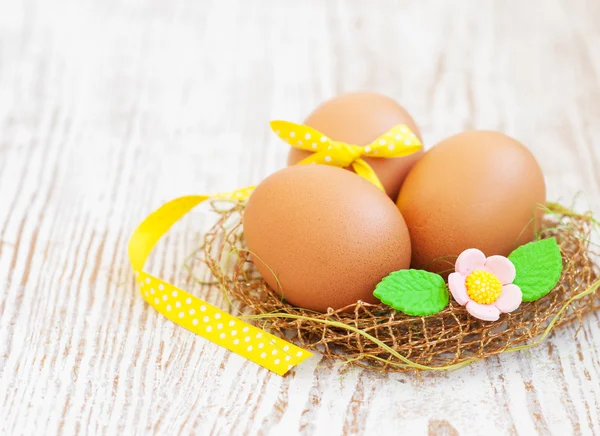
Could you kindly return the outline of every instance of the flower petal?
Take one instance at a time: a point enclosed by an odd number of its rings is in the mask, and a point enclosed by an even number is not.
[[[500,311],[494,304],[480,304],[474,301],[469,301],[466,307],[467,311],[474,317],[486,321],[495,321],[499,319]]]
[[[448,280],[449,289],[453,297],[457,303],[463,306],[467,304],[470,300],[465,285],[466,277],[459,273],[456,272],[449,275]]]
[[[456,271],[464,275],[468,275],[475,270],[483,270],[486,260],[484,253],[477,249],[467,249],[459,256],[455,264]]]
[[[502,295],[492,304],[495,306],[502,312],[505,313],[511,312],[517,309],[520,305],[522,301],[522,292],[518,286],[513,284],[503,286]]]
[[[493,274],[495,274],[503,285],[511,284],[514,280],[516,276],[516,269],[513,263],[507,258],[503,256],[495,255],[487,258],[485,265],[485,270]]]

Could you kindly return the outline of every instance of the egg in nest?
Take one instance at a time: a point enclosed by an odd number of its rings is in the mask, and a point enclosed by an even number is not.
[[[339,309],[357,302],[378,303],[372,293],[379,281],[392,272],[409,267],[411,254],[409,233],[402,216],[395,205],[384,192],[350,171],[326,165],[298,165],[283,169],[271,175],[258,185],[248,200],[243,219],[244,234],[255,265],[268,284],[292,305],[325,313],[328,308]]]
[[[470,131],[455,135],[442,141],[425,154],[408,175],[399,194],[397,204],[409,228],[412,244],[412,267],[437,272],[447,272],[452,269],[457,256],[466,249],[476,248],[489,255],[508,255],[517,247],[533,240],[536,232],[540,228],[546,196],[545,180],[539,165],[530,151],[517,141],[499,132],[487,131]]]

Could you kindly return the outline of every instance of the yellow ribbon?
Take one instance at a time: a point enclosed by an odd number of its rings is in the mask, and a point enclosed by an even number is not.
[[[410,155],[420,150],[423,146],[417,136],[405,125],[397,125],[371,143],[365,146],[353,145],[331,139],[310,127],[285,121],[278,120],[271,122],[271,128],[277,135],[293,147],[314,153],[298,164],[310,164],[314,163],[332,165],[340,167],[352,167],[357,174],[371,182],[382,190],[386,191],[381,182],[373,169],[363,158],[364,156],[380,158],[396,158]]]
[[[210,196],[205,195],[187,196],[170,201],[151,214],[136,228],[129,242],[128,253],[143,298],[160,313],[173,322],[209,340],[278,374],[281,376],[313,354],[248,323],[192,295],[185,291],[150,274],[143,269],[147,259],[158,241],[175,223],[197,205],[209,199],[233,199],[242,201],[248,198],[255,187],[248,187],[228,193],[218,194]]]
[[[187,292],[144,271],[146,261],[159,239],[178,221],[194,207],[209,199],[247,200],[255,187],[247,187],[228,193],[180,197],[165,204],[146,218],[134,231],[128,246],[129,257],[143,298],[160,313],[173,322],[213,342],[278,374],[282,375],[313,354],[260,329],[192,295]],[[370,181],[383,190],[383,186],[374,171],[362,157],[396,158],[409,155],[421,149],[421,143],[407,126],[401,125],[395,127],[365,147],[334,141],[312,128],[283,121],[272,121],[271,126],[276,134],[295,148],[315,152],[299,164],[319,163],[344,167],[352,166],[358,175]]]

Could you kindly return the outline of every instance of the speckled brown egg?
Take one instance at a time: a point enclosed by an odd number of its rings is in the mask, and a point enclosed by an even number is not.
[[[325,313],[328,308],[338,309],[357,302],[378,303],[372,293],[380,280],[392,272],[409,267],[411,254],[409,234],[402,216],[393,202],[380,190],[354,173],[326,165],[296,165],[274,173],[257,186],[248,201],[243,218],[244,235],[256,266],[270,287],[279,293],[292,305]]]
[[[334,140],[356,145],[366,146],[395,126],[401,124],[407,125],[421,140],[420,131],[409,113],[395,101],[388,97],[374,93],[349,93],[324,102],[307,117],[304,124],[316,129],[323,134]],[[390,197],[395,200],[406,175],[423,154],[422,150],[409,156],[388,159],[369,157],[365,158],[377,174]],[[311,154],[307,151],[291,148],[288,159],[288,165],[294,165]]]
[[[458,134],[444,140],[427,152],[409,174],[401,190],[397,203],[409,229],[412,243],[412,266],[436,272],[446,271],[452,268],[456,257],[464,250],[470,248],[480,249],[487,255],[508,255],[517,247],[534,239],[534,230],[539,227],[543,213],[539,205],[545,204],[546,192],[544,177],[536,160],[530,151],[517,141],[501,133],[490,131],[472,131]]]

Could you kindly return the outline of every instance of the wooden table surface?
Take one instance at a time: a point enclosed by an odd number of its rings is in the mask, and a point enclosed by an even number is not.
[[[340,366],[314,357],[283,379],[178,327],[149,308],[137,292],[126,256],[127,239],[141,218],[163,202],[183,194],[219,192],[253,184],[284,165],[287,149],[268,129],[268,120],[278,118],[300,121],[322,100],[354,89],[379,91],[398,100],[415,116],[428,147],[458,131],[475,128],[500,130],[519,139],[535,153],[547,177],[548,199],[568,201],[582,191],[578,208],[597,208],[600,195],[600,2],[592,0],[424,1],[265,1],[0,0],[0,434],[230,434],[234,435],[441,434],[600,434],[600,314],[589,315],[577,335],[575,327],[562,328],[537,349],[491,359],[449,374],[380,375],[356,368],[343,372]],[[201,208],[171,231],[148,268],[181,285],[183,260],[215,218]],[[219,304],[218,290],[202,287],[198,294]]]

